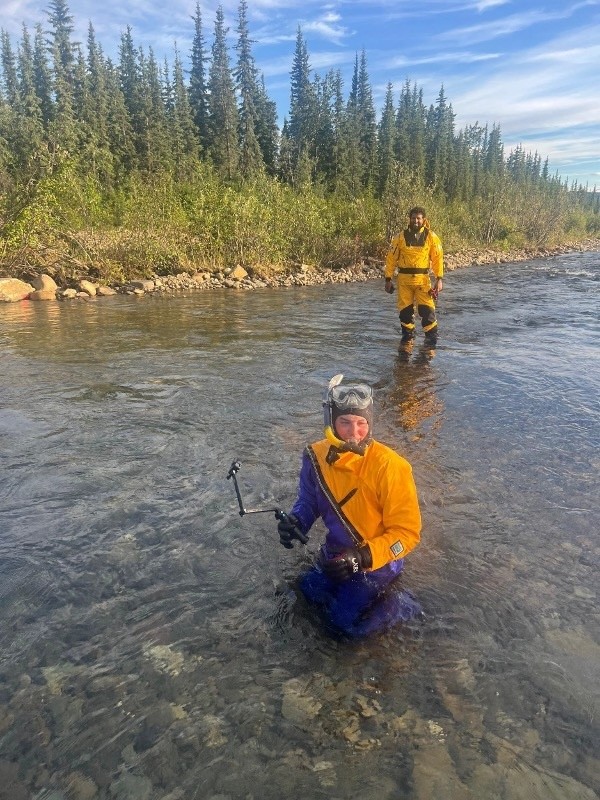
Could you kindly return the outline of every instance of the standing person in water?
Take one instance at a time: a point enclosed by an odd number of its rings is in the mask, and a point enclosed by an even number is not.
[[[324,403],[325,419],[325,438],[308,446],[303,453],[297,499],[287,519],[279,522],[278,529],[281,545],[291,549],[294,538],[306,543],[310,529],[320,516],[328,530],[316,564],[300,579],[300,587],[307,600],[319,607],[328,626],[347,636],[356,637],[387,629],[400,621],[406,621],[421,613],[421,608],[412,595],[393,586],[403,568],[403,558],[416,547],[420,539],[421,519],[417,493],[410,464],[396,452],[372,438],[373,396],[371,387],[361,383],[343,384],[341,374],[330,382]]]
[[[432,347],[437,346],[438,324],[435,311],[435,299],[443,287],[443,251],[440,238],[430,229],[424,207],[416,206],[409,211],[409,226],[392,240],[386,259],[385,268],[385,291],[391,294],[394,290],[393,275],[397,272],[398,304],[402,333],[401,342],[405,344],[410,343],[415,337],[414,308],[416,304],[425,336],[425,343]],[[430,270],[434,273],[435,281],[433,288],[430,278]]]

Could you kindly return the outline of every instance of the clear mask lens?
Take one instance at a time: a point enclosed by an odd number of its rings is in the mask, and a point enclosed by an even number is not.
[[[352,385],[337,385],[330,390],[330,397],[332,402],[339,408],[347,407],[352,408],[365,409],[371,404],[373,395],[371,387],[365,384],[354,384]]]

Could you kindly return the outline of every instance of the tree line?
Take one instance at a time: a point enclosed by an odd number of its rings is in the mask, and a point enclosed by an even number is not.
[[[380,253],[412,202],[426,203],[436,217],[436,227],[450,243],[514,246],[596,235],[599,229],[600,193],[550,173],[548,160],[519,146],[506,155],[499,125],[476,124],[457,131],[454,112],[442,85],[434,104],[426,105],[422,89],[406,79],[397,100],[390,82],[379,117],[375,107],[365,51],[356,55],[351,84],[347,91],[338,69],[315,75],[302,29],[298,28],[290,76],[290,110],[281,128],[253,54],[246,0],[239,1],[234,49],[230,52],[222,6],[217,9],[209,49],[199,2],[191,19],[193,37],[187,73],[176,46],[172,62],[158,63],[152,49],[137,47],[130,26],[121,34],[116,63],[105,55],[90,22],[85,46],[73,40],[74,24],[66,0],[49,0],[47,30],[39,23],[32,32],[24,25],[16,46],[4,29],[0,33],[0,263],[8,270],[54,259],[96,267],[117,277],[156,266],[168,271],[196,262],[216,269],[231,261],[282,264],[295,260],[329,264]]]

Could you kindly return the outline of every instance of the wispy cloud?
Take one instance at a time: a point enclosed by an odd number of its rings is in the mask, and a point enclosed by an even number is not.
[[[415,57],[401,56],[395,56],[390,59],[388,63],[390,68],[440,64],[457,63],[468,64],[499,59],[503,57],[501,53],[478,53],[466,51],[459,52],[453,51],[448,51],[428,56]]]
[[[476,25],[454,28],[439,33],[436,38],[442,41],[452,41],[456,43],[463,41],[469,43],[489,41],[500,37],[507,36],[523,31],[533,26],[539,26],[541,20],[544,24],[554,20],[560,20],[568,18],[580,9],[599,4],[599,0],[588,0],[569,6],[564,5],[559,9],[551,11],[534,9],[489,21],[482,21]]]
[[[448,30],[439,33],[436,38],[442,41],[446,41],[471,43],[487,41],[518,32],[539,23],[539,15],[535,12],[527,12],[489,22],[488,21],[465,27]],[[555,18],[561,15],[550,15]]]
[[[507,4],[511,2],[511,0],[480,0],[474,4],[475,8],[479,12],[485,11],[491,8],[502,6]]]
[[[597,73],[597,65],[600,58],[600,26],[592,26],[583,32],[558,38],[541,46],[513,55],[494,72],[483,79],[479,79],[477,85],[459,93],[453,100],[456,108],[461,109],[463,115],[473,116],[469,110],[476,108],[479,115],[500,120],[506,129],[518,128],[525,132],[545,128],[552,130],[566,126],[588,123],[600,124],[600,106],[597,93],[590,91],[591,82]]]
[[[343,25],[339,24],[341,19],[340,15],[331,11],[326,13],[320,18],[310,21],[305,22],[302,26],[305,33],[315,33],[327,40],[338,44],[349,37],[353,35],[354,32]]]

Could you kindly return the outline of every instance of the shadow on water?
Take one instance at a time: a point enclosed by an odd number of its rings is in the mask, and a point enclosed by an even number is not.
[[[591,800],[600,788],[597,595],[598,545],[596,540],[598,447],[597,318],[580,304],[598,278],[594,255],[452,273],[440,304],[441,339],[438,349],[399,350],[395,311],[377,283],[234,294],[221,292],[67,305],[15,304],[0,319],[0,370],[11,378],[0,385],[0,438],[4,473],[0,491],[0,744],[0,796],[58,800],[77,798],[313,798],[504,800]],[[424,606],[426,619],[365,641],[349,642],[329,637],[299,596],[295,582],[317,551],[324,530],[316,525],[307,548],[279,548],[273,514],[241,518],[226,473],[233,458],[241,459],[240,484],[247,507],[291,506],[303,446],[320,436],[320,399],[327,378],[338,371],[373,383],[377,393],[376,436],[400,451],[412,463],[423,511],[423,543],[408,557],[404,580]],[[552,311],[555,296],[561,296],[562,317]]]

